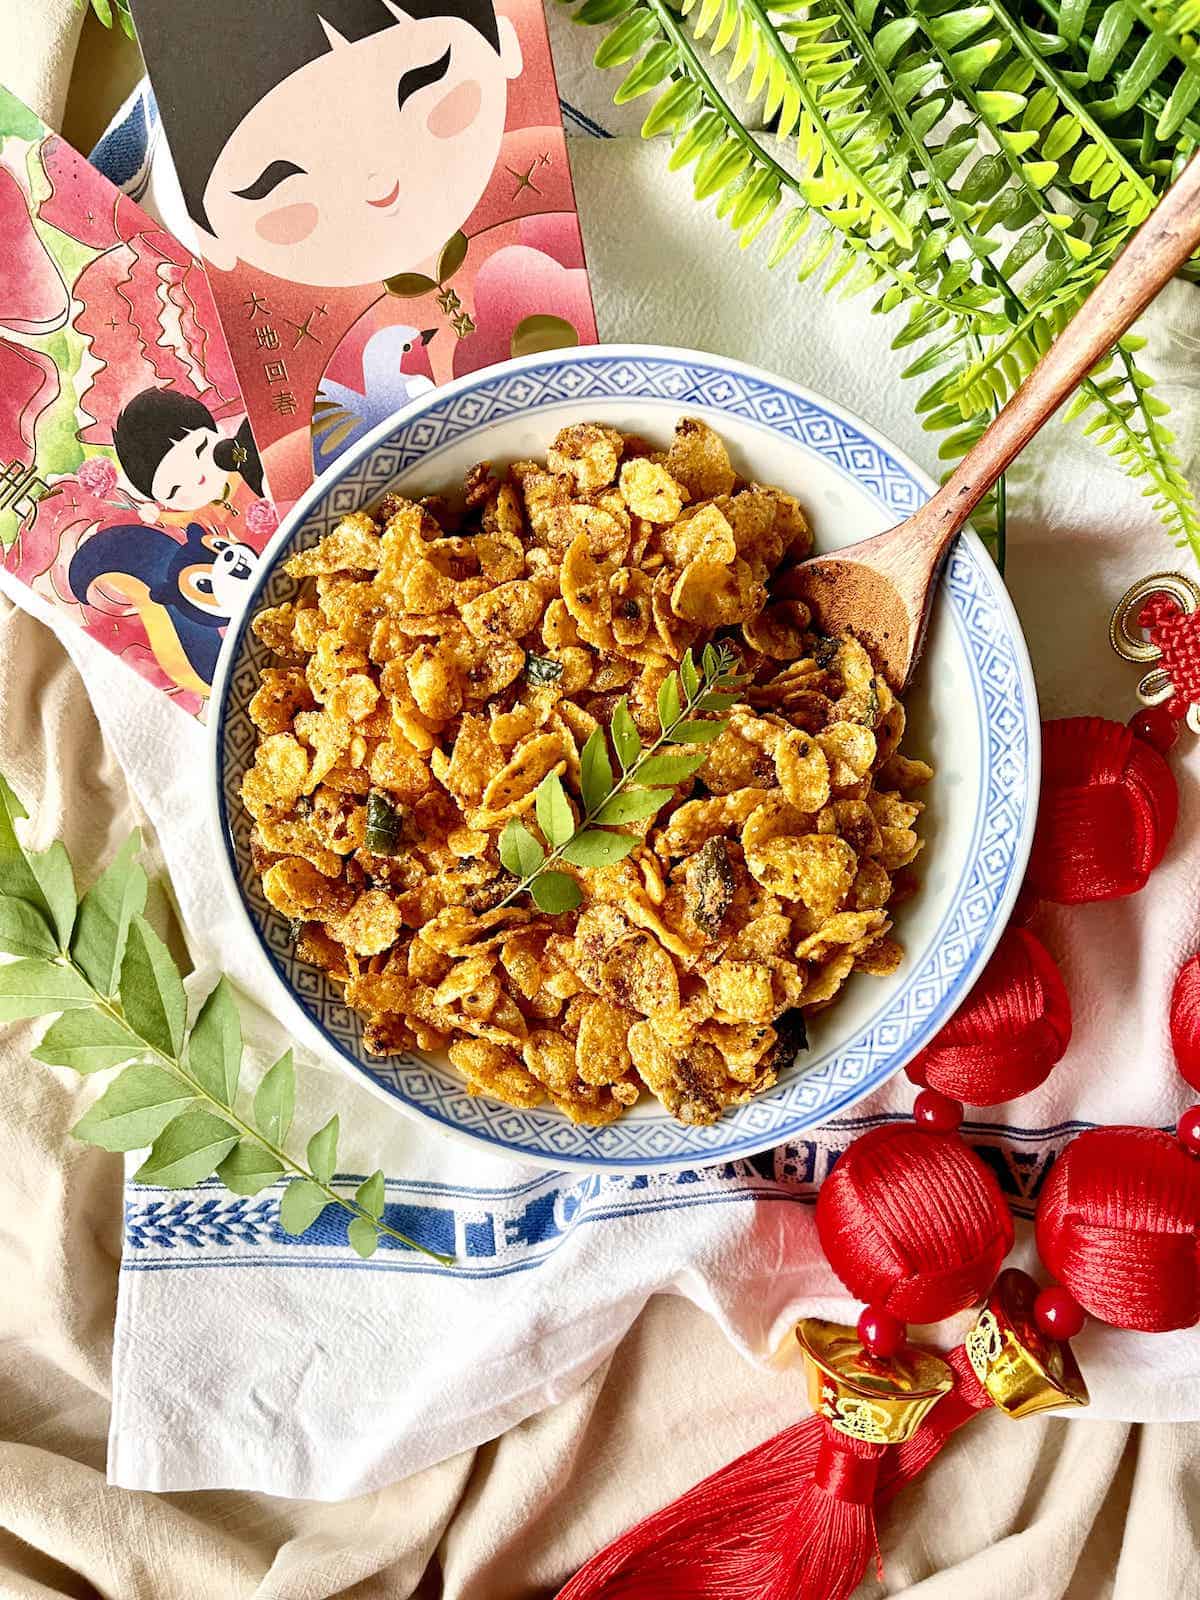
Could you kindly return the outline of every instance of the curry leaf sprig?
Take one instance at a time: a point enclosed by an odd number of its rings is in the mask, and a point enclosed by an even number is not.
[[[223,976],[205,999],[189,1030],[185,990],[170,953],[143,916],[148,880],[137,860],[139,840],[136,830],[82,899],[78,899],[71,862],[60,840],[41,853],[26,849],[14,825],[28,813],[0,775],[0,950],[15,958],[0,965],[0,1022],[55,1015],[34,1054],[35,1059],[86,1074],[122,1069],[71,1131],[79,1139],[115,1153],[150,1148],[133,1181],[170,1187],[190,1187],[213,1175],[237,1195],[251,1196],[289,1176],[279,1204],[280,1223],[288,1233],[301,1234],[333,1203],[349,1213],[348,1241],[363,1259],[373,1254],[383,1235],[448,1265],[451,1259],[429,1250],[384,1221],[384,1174],[377,1170],[348,1198],[333,1187],[338,1141],[338,1117],[332,1117],[308,1140],[305,1165],[285,1150],[296,1100],[292,1051],[285,1052],[258,1083],[249,1111],[237,1107],[244,1041],[232,987]]]
[[[616,773],[602,727],[594,728],[580,754],[579,822],[557,773],[544,778],[536,791],[534,814],[548,850],[519,818],[509,820],[498,846],[503,865],[520,880],[500,904],[506,906],[528,892],[540,910],[552,915],[570,911],[583,897],[575,877],[552,868],[560,860],[581,868],[603,868],[619,862],[642,842],[639,834],[617,831],[618,825],[652,818],[672,796],[676,787],[692,777],[707,757],[706,747],[725,729],[725,719],[705,714],[725,712],[737,703],[743,679],[737,676],[735,656],[726,647],[707,645],[697,666],[690,650],[683,657],[678,673],[671,673],[659,687],[657,706],[660,734],[645,747],[623,695],[614,707],[610,730]],[[663,749],[672,745],[698,745],[701,749],[685,754]]]

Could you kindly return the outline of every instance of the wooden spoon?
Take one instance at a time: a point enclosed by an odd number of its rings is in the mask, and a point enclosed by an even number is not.
[[[837,553],[810,558],[781,576],[772,597],[804,599],[822,630],[832,634],[851,629],[867,647],[890,686],[899,692],[907,685],[922,648],[934,586],[950,546],[980,500],[1075,387],[1119,339],[1200,244],[1200,155],[1189,163],[1025,381],[944,484],[925,505],[899,525]]]

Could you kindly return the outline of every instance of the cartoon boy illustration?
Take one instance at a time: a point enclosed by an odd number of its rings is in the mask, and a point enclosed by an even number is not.
[[[488,0],[351,0],[276,0],[259,14],[243,0],[205,0],[205,35],[229,41],[221,56],[220,94],[172,92],[174,72],[193,69],[190,51],[153,65],[170,147],[202,253],[211,264],[228,272],[240,261],[292,282],[334,288],[365,284],[429,265],[478,203],[493,172],[505,126],[508,82],[522,71],[521,51],[513,25]],[[137,16],[174,8],[178,0],[142,0]]]
[[[129,481],[142,494],[168,511],[190,512],[216,503],[230,509],[230,475],[237,472],[257,497],[263,494],[263,470],[247,418],[232,439],[222,435],[211,413],[199,400],[170,389],[149,388],[136,395],[119,413],[113,431],[113,447]]]

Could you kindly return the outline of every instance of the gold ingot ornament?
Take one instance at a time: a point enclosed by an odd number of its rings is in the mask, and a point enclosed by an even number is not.
[[[1068,1342],[1049,1339],[1038,1328],[1032,1311],[1039,1287],[1029,1275],[1017,1269],[1007,1269],[999,1275],[975,1324],[965,1341],[965,1350],[972,1369],[998,1410],[1017,1418],[1056,1408],[1084,1406],[1090,1403],[1087,1388]]]
[[[873,1357],[861,1343],[854,1328],[817,1318],[807,1318],[798,1323],[795,1331],[804,1359],[809,1403],[813,1411],[824,1417],[833,1429],[863,1441],[883,1445],[903,1443],[913,1437],[931,1408],[953,1387],[954,1371],[940,1356],[920,1346],[907,1345],[887,1360]]]

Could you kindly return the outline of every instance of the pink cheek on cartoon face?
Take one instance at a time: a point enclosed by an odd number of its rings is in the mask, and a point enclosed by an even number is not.
[[[269,243],[279,245],[294,245],[308,237],[316,229],[320,216],[318,208],[313,203],[296,203],[266,213],[255,222],[255,231]]]
[[[478,115],[482,98],[481,86],[474,80],[466,80],[458,85],[431,110],[427,119],[427,127],[433,136],[440,139],[452,138],[470,126]]]

